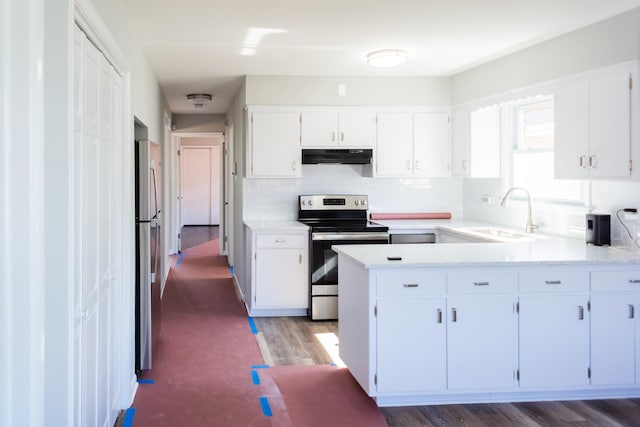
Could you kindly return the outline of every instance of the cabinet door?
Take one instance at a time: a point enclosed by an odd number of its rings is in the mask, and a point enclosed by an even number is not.
[[[588,178],[589,122],[589,84],[587,79],[566,84],[556,90],[554,94],[554,178],[575,179]]]
[[[591,79],[589,91],[589,129],[590,133],[589,146],[589,155],[590,173],[591,177],[628,177],[632,173],[629,166],[631,149],[630,120],[631,116],[630,105],[631,88],[629,83],[630,73],[625,66],[621,69],[617,68],[597,78]]]
[[[452,174],[455,176],[469,176],[470,170],[470,129],[469,112],[465,110],[466,111],[458,111],[453,113],[452,128]]]
[[[250,176],[257,177],[301,177],[300,121],[298,112],[253,112],[251,116],[252,137]]]
[[[338,145],[338,112],[303,112],[301,116],[301,143],[303,147],[334,147]]]
[[[631,385],[635,383],[635,336],[636,312],[638,297],[631,295],[608,295],[593,294],[591,300],[591,385]]]
[[[586,295],[522,295],[520,299],[520,386],[528,388],[545,388],[580,387],[588,385],[589,351],[589,323],[587,307],[588,299]]]
[[[344,147],[357,147],[374,148],[376,141],[376,137],[375,114],[371,112],[339,112],[339,132],[338,145]]]
[[[446,389],[446,329],[444,317],[445,301],[444,297],[423,297],[417,298],[377,299],[377,393],[412,393]]]
[[[378,114],[377,127],[378,138],[376,153],[376,176],[410,176],[412,173],[412,161],[413,157],[412,148],[413,143],[412,126],[412,114],[404,112],[395,112],[391,113],[382,113]]]
[[[448,307],[448,388],[452,390],[487,389],[502,389],[515,387],[515,375],[517,367],[517,321],[514,297],[507,295],[471,295],[448,297],[447,303]]]
[[[440,177],[447,177],[451,175],[450,160],[449,115],[446,113],[417,113],[413,115],[413,174],[417,176]]]
[[[306,308],[308,304],[308,280],[306,276],[305,262],[303,253],[303,249],[281,249],[257,249],[255,264],[255,306],[259,308]]]

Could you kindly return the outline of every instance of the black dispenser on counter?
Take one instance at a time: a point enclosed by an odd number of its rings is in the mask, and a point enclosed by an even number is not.
[[[608,214],[586,214],[586,243],[598,246],[607,245],[611,245],[611,228],[610,230],[611,216]]]

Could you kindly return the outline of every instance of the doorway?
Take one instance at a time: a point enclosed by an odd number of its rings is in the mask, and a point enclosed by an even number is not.
[[[224,132],[210,132],[208,133],[174,133],[173,141],[176,155],[175,198],[176,219],[174,226],[172,236],[175,241],[176,252],[207,241],[216,239],[219,235],[223,235],[224,226],[221,220],[223,208],[225,202],[224,181]],[[218,243],[222,254],[222,243]]]

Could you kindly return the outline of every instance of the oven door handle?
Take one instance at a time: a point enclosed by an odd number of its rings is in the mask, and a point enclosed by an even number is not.
[[[311,234],[311,239],[314,240],[368,240],[388,240],[388,233],[384,232],[358,233],[325,233],[317,232]]]

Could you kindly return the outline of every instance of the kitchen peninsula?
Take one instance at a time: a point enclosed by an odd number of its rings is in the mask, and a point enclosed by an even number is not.
[[[340,356],[363,389],[381,406],[631,397],[640,397],[640,326],[637,319],[640,312],[640,254],[625,248],[587,246],[582,240],[550,237],[512,243],[465,243],[406,245],[333,246],[339,255],[339,314]]]

